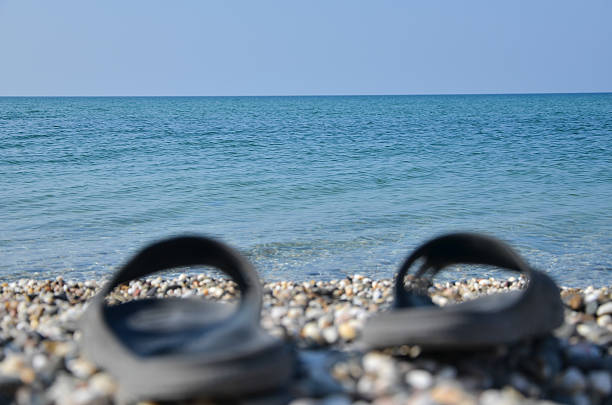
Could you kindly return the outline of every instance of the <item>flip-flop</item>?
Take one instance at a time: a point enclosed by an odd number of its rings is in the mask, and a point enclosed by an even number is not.
[[[373,348],[379,348],[406,345],[416,345],[429,350],[468,349],[510,343],[547,333],[562,324],[564,318],[559,289],[551,278],[544,273],[530,268],[517,253],[504,243],[491,237],[469,233],[456,233],[442,236],[429,241],[417,248],[404,262],[396,277],[394,305],[391,311],[371,317],[364,326],[362,337],[364,345]],[[429,271],[429,281],[443,268],[453,264],[474,264],[489,265],[522,273],[528,280],[528,286],[520,291],[493,294],[469,301],[442,307],[436,306],[422,289],[405,287],[406,274],[419,258],[423,261],[411,284],[417,285]]]
[[[81,320],[83,350],[87,356],[116,377],[119,383],[119,402],[128,402],[142,399],[164,401],[198,398],[211,399],[239,399],[277,390],[289,383],[293,372],[295,357],[291,347],[266,333],[260,326],[260,314],[262,303],[262,289],[256,273],[248,261],[235,251],[222,243],[205,237],[188,236],[164,240],[145,248],[127,263],[89,304]],[[161,270],[192,265],[214,266],[230,276],[237,284],[242,295],[237,306],[192,298],[152,298],[133,301],[112,306],[105,305],[105,298],[116,286]]]

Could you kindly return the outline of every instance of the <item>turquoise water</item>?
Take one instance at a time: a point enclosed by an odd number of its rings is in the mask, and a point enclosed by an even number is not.
[[[390,277],[404,256],[417,244],[441,232],[456,230],[484,231],[511,242],[534,265],[549,272],[563,285],[612,284],[612,94],[576,95],[404,96],[330,97],[114,98],[0,98],[0,279],[63,275],[71,278],[104,277],[146,243],[165,236],[188,232],[202,233],[222,238],[249,256],[265,279],[327,279],[357,272],[377,277]],[[454,278],[472,275],[465,269]]]

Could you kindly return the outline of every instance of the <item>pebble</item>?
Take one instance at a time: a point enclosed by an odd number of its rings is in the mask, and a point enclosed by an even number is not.
[[[589,385],[594,391],[603,396],[609,396],[612,392],[612,374],[608,371],[603,371],[597,370],[589,372],[588,377],[587,376]]]
[[[572,393],[584,390],[587,384],[585,377],[579,369],[574,367],[570,367],[562,374],[561,379],[561,385],[563,389],[567,391]]]
[[[591,340],[597,340],[601,333],[603,332],[597,324],[592,322],[588,322],[590,323],[586,323],[578,325],[576,329],[579,334]]]
[[[442,405],[476,405],[477,403],[476,399],[470,394],[457,385],[449,383],[444,383],[434,387],[431,391],[431,397],[435,403]]]
[[[456,378],[458,373],[456,368],[452,366],[448,365],[446,365],[441,368],[437,373],[437,378],[441,380],[452,380]]]
[[[370,352],[363,356],[363,361],[362,359],[363,367],[365,372],[386,378],[393,377],[395,374],[395,369],[391,357],[378,352]]]
[[[604,314],[606,315],[599,316],[597,320],[597,324],[601,327],[606,327],[612,325],[612,315],[608,314]]]
[[[433,376],[428,371],[424,370],[417,369],[409,371],[406,375],[406,382],[415,389],[419,390],[423,390],[428,388],[432,386],[433,382]]]
[[[311,360],[306,366],[308,372],[300,378],[310,381],[292,405],[397,404],[494,404],[545,403],[546,398],[568,403],[612,403],[612,288],[561,288],[561,295],[567,309],[565,325],[543,341],[525,342],[490,352],[454,353],[450,357],[430,355],[417,346],[408,346],[382,351],[363,351],[359,345],[359,337],[365,320],[377,312],[387,310],[393,301],[393,279],[374,280],[358,275],[339,280],[298,283],[285,280],[263,285],[264,295],[262,325],[269,333],[295,343],[300,353],[304,350],[318,354],[317,367]],[[4,395],[20,404],[113,404],[119,386],[112,377],[80,355],[78,320],[88,301],[104,283],[93,280],[76,282],[59,278],[55,280],[22,280],[0,283],[0,403],[4,402]],[[199,295],[214,301],[235,301],[239,293],[236,284],[227,279],[185,274],[172,278],[158,277],[134,281],[113,291],[107,299],[112,304],[152,297],[192,297]],[[427,290],[435,304],[445,306],[495,292],[525,288],[526,280],[520,277],[503,280],[476,279],[432,284]]]
[[[584,301],[588,304],[593,302],[597,303],[597,302],[599,298],[599,293],[597,292],[591,291],[593,290],[588,288],[585,290]]]
[[[321,338],[320,332],[318,327],[316,323],[315,322],[311,322],[304,325],[301,334],[303,338],[316,342],[319,342]]]
[[[13,354],[9,354],[0,364],[0,373],[9,376],[14,376],[18,375],[25,366],[25,361],[23,355]]]
[[[338,333],[334,327],[328,327],[322,330],[322,336],[326,343],[330,345],[331,345],[337,342],[338,338]]]
[[[74,375],[78,378],[82,379],[86,379],[96,372],[96,365],[85,359],[80,357],[75,359],[68,360],[66,363],[66,368]]]
[[[21,380],[24,384],[31,384],[35,381],[36,375],[35,371],[31,368],[29,367],[25,367],[20,370],[19,375],[19,376]]]
[[[491,389],[484,391],[480,394],[479,401],[481,405],[517,405],[525,403],[525,399],[520,393],[515,390],[506,388],[508,389],[498,390]]]
[[[612,314],[612,301],[611,301],[599,306],[599,307],[596,312],[597,316],[609,315]]]
[[[510,378],[510,382],[512,386],[522,393],[525,394],[529,393],[531,386],[530,382],[528,381],[526,377],[519,373],[513,373]]]
[[[591,405],[591,402],[589,398],[586,394],[582,393],[578,393],[574,395],[573,394],[572,401],[573,405]]]
[[[598,309],[598,305],[597,301],[589,301],[591,302],[587,302],[585,306],[585,313],[588,315],[595,315]]]
[[[573,294],[570,296],[565,300],[564,301],[571,309],[576,311],[580,309],[583,305],[583,300],[581,295],[579,294]]]
[[[118,387],[116,382],[109,374],[100,372],[92,376],[89,381],[89,385],[96,391],[101,394],[108,396],[111,396],[116,393]]]
[[[348,321],[343,323],[338,326],[338,332],[339,334],[342,338],[343,339],[347,341],[351,341],[355,339],[357,333],[354,325],[352,322]]]

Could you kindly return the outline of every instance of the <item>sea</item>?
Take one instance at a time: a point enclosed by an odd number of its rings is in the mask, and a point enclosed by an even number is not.
[[[24,278],[106,279],[146,244],[174,235],[201,234],[221,239],[249,257],[264,280],[327,280],[359,273],[373,278],[391,278],[405,257],[421,243],[440,234],[457,231],[481,232],[501,238],[515,248],[534,267],[547,272],[560,284],[569,286],[612,285],[612,94],[601,94],[251,97],[0,97],[0,282]],[[454,280],[495,275],[492,269],[458,265],[439,276]],[[193,268],[170,272],[201,271]]]

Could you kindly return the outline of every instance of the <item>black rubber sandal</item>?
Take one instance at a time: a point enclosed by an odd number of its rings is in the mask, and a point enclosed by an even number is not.
[[[117,378],[119,385],[119,400],[124,403],[143,399],[165,401],[199,398],[210,399],[241,399],[281,388],[289,384],[294,368],[295,356],[291,347],[266,333],[260,326],[260,314],[262,302],[262,289],[256,273],[248,261],[228,246],[208,238],[191,236],[174,238],[156,243],[144,249],[128,262],[90,303],[81,320],[84,350],[86,355]],[[110,306],[105,305],[105,297],[116,287],[129,281],[166,269],[195,265],[214,266],[230,276],[237,284],[241,293],[241,302],[235,306],[192,298],[148,298]]]
[[[468,233],[456,233],[438,237],[420,246],[405,261],[399,271],[395,283],[395,300],[393,309],[387,313],[371,317],[365,324],[362,339],[367,347],[378,348],[406,345],[417,345],[425,349],[441,350],[452,349],[470,349],[514,342],[544,334],[561,325],[564,319],[563,308],[559,290],[553,280],[544,273],[530,268],[517,253],[504,243],[491,237]],[[453,264],[476,264],[489,265],[522,273],[529,280],[525,290],[489,295],[469,301],[442,307],[436,306],[421,288],[405,288],[406,274],[419,259],[424,260],[410,284],[418,285],[429,272],[429,281],[442,269]]]

